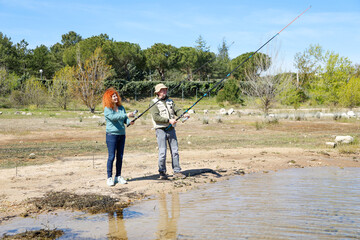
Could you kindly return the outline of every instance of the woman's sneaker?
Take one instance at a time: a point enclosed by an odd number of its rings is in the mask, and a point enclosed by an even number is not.
[[[126,184],[127,184],[127,182],[122,176],[118,176],[116,177],[115,178],[115,183]]]
[[[112,178],[113,177],[111,177],[107,179],[107,185],[110,186],[114,186],[115,184]]]

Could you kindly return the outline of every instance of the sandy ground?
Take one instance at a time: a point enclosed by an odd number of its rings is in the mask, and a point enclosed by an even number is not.
[[[6,169],[0,169],[1,198],[0,203],[0,222],[27,211],[27,206],[23,201],[29,198],[42,196],[49,191],[60,191],[73,192],[79,194],[91,193],[107,195],[119,198],[123,201],[132,202],[163,192],[168,193],[188,190],[200,185],[223,180],[235,175],[261,172],[265,174],[269,171],[275,171],[288,168],[332,166],[343,167],[360,167],[360,163],[357,157],[338,154],[335,150],[324,153],[296,148],[237,148],[233,149],[223,149],[188,151],[180,151],[180,160],[182,171],[187,177],[186,179],[172,179],[171,164],[169,160],[167,164],[170,180],[159,180],[157,172],[157,157],[155,153],[144,154],[131,153],[125,154],[123,168],[123,176],[128,179],[128,184],[123,185],[119,184],[110,188],[106,184],[106,155],[64,158],[55,162],[47,164]]]

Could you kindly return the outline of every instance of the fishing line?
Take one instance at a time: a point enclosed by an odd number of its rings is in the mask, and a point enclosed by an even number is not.
[[[294,22],[302,15],[306,12],[312,7],[310,5],[309,7],[295,18],[288,24],[282,29],[272,37],[260,47],[252,54],[248,57],[235,68],[216,84],[206,93],[200,98],[191,106],[183,112],[180,116],[176,118],[176,121],[183,117],[184,113],[185,114],[191,109],[199,102],[205,97],[222,82],[226,79],[235,71],[246,62],[251,58],[259,51],[271,41],[276,37],[284,30]],[[172,125],[171,123],[165,130],[169,129]]]

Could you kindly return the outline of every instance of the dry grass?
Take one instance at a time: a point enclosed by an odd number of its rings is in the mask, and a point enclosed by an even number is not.
[[[256,115],[223,115],[220,122],[217,111],[211,111],[206,115],[200,113],[192,114],[191,118],[183,124],[179,122],[176,130],[181,150],[189,150],[246,147],[258,148],[265,147],[294,147],[306,149],[325,149],[325,142],[333,141],[336,135],[351,135],[356,139],[360,139],[360,122],[355,120],[344,122],[331,119],[319,119],[315,118],[304,121],[297,121],[293,119],[280,119],[274,124],[266,123],[261,115]],[[105,126],[100,126],[98,117],[102,114],[91,114],[83,112],[65,112],[60,113],[48,112],[38,112],[30,116],[20,115],[14,115],[13,112],[3,114],[4,118],[0,122],[0,167],[4,168],[55,161],[64,157],[87,155],[106,154],[107,150],[105,143]],[[142,118],[138,119],[135,125],[127,128],[126,152],[138,152],[142,153],[157,152],[155,134],[152,128],[151,119],[145,114]],[[358,143],[357,143],[351,146],[338,148],[340,153],[358,153]],[[29,159],[29,153],[35,153],[36,159]],[[202,122],[205,116],[208,120],[206,125]],[[79,121],[79,116],[82,116],[82,121]],[[129,108],[139,107],[135,105]]]

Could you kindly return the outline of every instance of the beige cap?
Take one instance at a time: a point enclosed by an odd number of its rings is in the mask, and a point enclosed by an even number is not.
[[[164,84],[160,83],[156,85],[155,88],[155,93],[157,93],[162,89],[168,89]]]

